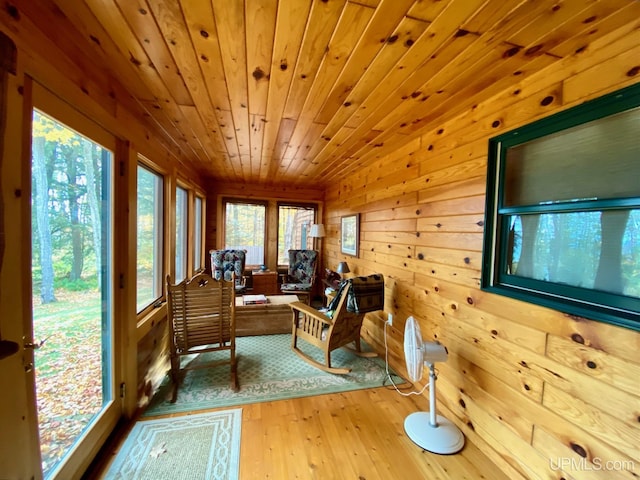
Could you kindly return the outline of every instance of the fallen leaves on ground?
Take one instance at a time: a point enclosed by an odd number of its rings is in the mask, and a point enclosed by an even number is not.
[[[43,305],[34,298],[34,339],[48,339],[35,354],[37,405],[43,470],[45,474],[56,466],[82,434],[102,407],[103,402],[102,365],[102,326],[100,293],[96,291],[86,292],[66,292],[56,291],[57,302]]]

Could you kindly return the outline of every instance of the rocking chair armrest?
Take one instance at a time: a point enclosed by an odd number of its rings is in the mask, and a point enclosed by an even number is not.
[[[294,313],[302,313],[309,316],[319,320],[324,323],[328,325],[332,325],[332,320],[321,312],[305,303],[299,301],[288,304]]]

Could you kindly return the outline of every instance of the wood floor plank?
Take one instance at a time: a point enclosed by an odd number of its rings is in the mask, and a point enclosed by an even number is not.
[[[467,441],[462,451],[455,455],[439,455],[424,451],[410,440],[403,431],[404,418],[411,412],[428,410],[428,398],[424,396],[402,396],[390,386],[371,389],[286,400],[243,405],[240,459],[240,479],[341,479],[362,478],[367,480],[405,478],[428,478],[432,480],[466,479],[471,480],[485,479],[504,480],[508,478],[473,444]],[[107,445],[85,479],[102,479],[124,439],[125,433]]]

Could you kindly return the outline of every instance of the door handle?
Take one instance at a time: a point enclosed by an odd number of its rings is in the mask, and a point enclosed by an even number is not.
[[[24,348],[27,349],[31,349],[36,350],[41,348],[45,343],[48,339],[50,337],[46,337],[46,338],[37,343],[31,342],[25,342],[24,344]]]

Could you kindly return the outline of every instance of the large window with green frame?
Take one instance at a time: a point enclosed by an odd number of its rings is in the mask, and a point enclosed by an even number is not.
[[[489,145],[486,216],[482,276],[482,289],[553,308],[566,313],[640,330],[640,140],[640,85],[634,85],[491,139]]]

